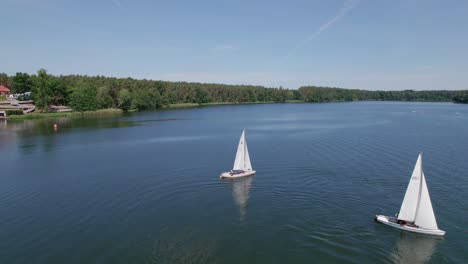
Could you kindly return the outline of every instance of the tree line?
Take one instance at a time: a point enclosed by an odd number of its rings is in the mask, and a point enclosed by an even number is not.
[[[457,103],[461,103],[468,104],[468,91],[460,91],[453,99],[454,102]]]
[[[11,88],[13,93],[23,93],[28,91],[32,92],[31,96],[38,108],[46,112],[49,104],[61,105],[70,105],[75,111],[86,111],[113,107],[120,108],[126,111],[131,110],[154,110],[171,104],[186,103],[195,103],[199,104],[225,102],[243,103],[256,102],[284,102],[288,100],[299,100],[299,94],[297,90],[290,90],[281,88],[267,88],[262,86],[213,84],[181,82],[174,82],[127,78],[119,78],[99,76],[67,75],[61,75],[57,76],[48,74],[46,70],[42,69],[32,75],[20,72],[11,77],[0,73],[0,82]]]
[[[438,102],[461,102],[459,103],[467,102],[468,91],[464,90],[436,90],[416,91],[412,90],[394,91],[374,91],[354,89],[333,88],[327,87],[306,86],[298,89],[301,99],[305,102],[326,102],[349,101],[415,101]]]
[[[415,91],[411,90],[397,91],[376,91],[310,86],[305,86],[295,90],[279,88],[268,88],[263,86],[214,84],[204,83],[174,82],[141,79],[78,75],[49,75],[46,70],[41,69],[35,74],[30,75],[26,73],[19,72],[12,76],[0,72],[0,84],[11,88],[13,93],[22,93],[32,91],[31,96],[37,108],[43,111],[48,111],[49,105],[69,105],[76,111],[80,112],[106,108],[119,108],[125,111],[136,110],[154,110],[171,104],[188,103],[194,103],[201,104],[226,102],[241,103],[264,102],[284,102],[293,100],[307,102],[363,101],[368,100],[397,101],[424,101],[468,103],[468,91],[441,90],[427,91]]]

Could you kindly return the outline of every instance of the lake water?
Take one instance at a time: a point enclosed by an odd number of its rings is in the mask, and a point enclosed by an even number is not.
[[[235,105],[148,112],[112,118],[46,120],[0,123],[0,263],[318,263],[322,262],[363,263],[464,263],[468,256],[468,106],[445,103],[406,103],[360,102],[356,103]],[[425,173],[439,227],[447,232],[444,239],[408,233],[374,222],[374,215],[381,213],[392,215],[398,211],[419,151],[423,152]],[[257,173],[254,177],[232,181],[219,179],[220,172],[231,169],[240,134],[245,127],[252,164]],[[53,122],[59,123],[59,130],[54,133]]]

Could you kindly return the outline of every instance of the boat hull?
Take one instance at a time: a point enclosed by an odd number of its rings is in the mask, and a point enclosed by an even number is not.
[[[228,179],[232,179],[244,177],[255,175],[256,171],[247,171],[242,173],[231,175],[231,173],[229,172],[225,172],[221,173],[220,178],[220,179],[224,179],[224,178]]]
[[[413,227],[405,225],[401,225],[397,223],[395,223],[389,220],[396,220],[395,218],[387,216],[381,215],[376,215],[375,220],[383,224],[400,229],[401,230],[418,233],[430,235],[440,236],[444,236],[445,235],[445,231],[438,229],[429,229],[418,227]]]

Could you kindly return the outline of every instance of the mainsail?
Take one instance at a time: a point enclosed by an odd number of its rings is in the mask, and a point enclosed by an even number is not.
[[[246,170],[251,171],[252,169],[251,163],[248,150],[247,143],[245,139],[245,134],[244,137],[244,152],[245,150],[244,159],[244,170]]]
[[[420,153],[415,166],[409,183],[407,188],[401,208],[399,212],[398,219],[407,221],[414,222],[418,203],[419,203],[419,197],[420,187],[422,172],[422,157]]]
[[[430,229],[438,229],[438,228],[429,194],[425,178],[424,173],[422,173],[422,182],[420,199],[415,219],[415,224],[422,227]]]
[[[424,174],[422,170],[422,156],[420,153],[415,166],[403,200],[399,214],[398,219],[412,222],[421,227],[431,229],[438,229],[429,194]]]
[[[241,135],[237,151],[236,156],[234,163],[233,170],[252,170],[252,168],[248,151],[246,139],[245,141],[245,130],[244,130]]]

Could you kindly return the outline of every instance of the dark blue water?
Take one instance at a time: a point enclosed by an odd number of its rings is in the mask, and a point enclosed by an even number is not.
[[[246,105],[209,107],[142,113],[114,118],[44,120],[0,123],[0,263],[315,263],[320,262],[381,263],[463,263],[468,256],[467,236],[468,208],[468,106],[444,103],[400,103],[363,102],[359,103]],[[443,239],[403,232],[374,222],[373,215],[381,213],[392,215],[398,211],[417,156],[422,150],[424,158],[424,169],[439,227],[448,233]],[[218,179],[220,172],[231,169],[240,134],[244,127],[256,176],[234,181]],[[52,123],[59,123],[59,130],[54,132]]]

